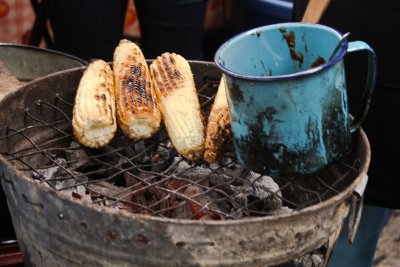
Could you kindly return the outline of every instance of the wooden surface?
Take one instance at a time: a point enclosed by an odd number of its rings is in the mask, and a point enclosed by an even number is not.
[[[3,99],[5,95],[16,90],[21,86],[24,84],[18,80],[9,70],[5,64],[0,59],[0,100]]]
[[[374,267],[395,267],[400,266],[400,214],[400,210],[392,210],[392,215],[381,233],[374,259]]]
[[[330,2],[330,0],[309,0],[308,4],[304,13],[302,20],[302,22],[317,23],[318,23],[323,14]]]

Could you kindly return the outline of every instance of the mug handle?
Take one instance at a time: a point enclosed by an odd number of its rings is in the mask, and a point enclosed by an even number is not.
[[[354,119],[351,123],[350,128],[351,133],[355,132],[355,131],[361,127],[361,125],[365,119],[369,109],[375,85],[377,73],[377,58],[375,53],[373,49],[366,43],[362,41],[353,41],[348,43],[348,47],[347,52],[353,52],[365,50],[367,52],[368,60],[367,64],[368,64],[366,83],[362,96],[360,109]]]

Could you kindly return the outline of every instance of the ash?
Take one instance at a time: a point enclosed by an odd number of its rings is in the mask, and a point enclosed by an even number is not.
[[[282,196],[279,186],[271,177],[258,174],[247,169],[236,162],[233,153],[229,152],[216,164],[208,164],[202,161],[193,162],[183,159],[173,148],[167,138],[151,143],[142,141],[127,145],[127,140],[120,138],[114,145],[95,151],[81,147],[77,142],[72,142],[67,149],[58,155],[54,155],[51,163],[40,169],[33,171],[33,177],[52,189],[57,190],[60,194],[82,200],[86,204],[110,207],[144,215],[182,219],[211,220],[237,219],[255,216],[272,216],[291,213],[292,209],[283,205]]]

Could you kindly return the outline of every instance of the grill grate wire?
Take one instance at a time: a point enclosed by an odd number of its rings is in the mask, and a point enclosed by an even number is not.
[[[101,149],[90,149],[82,146],[73,140],[71,125],[72,103],[55,93],[53,103],[37,99],[35,107],[39,112],[26,108],[24,114],[25,126],[19,129],[7,128],[6,134],[0,137],[0,142],[7,141],[10,145],[4,151],[0,151],[7,160],[25,175],[37,180],[60,193],[83,201],[89,205],[97,205],[117,208],[145,215],[186,219],[209,220],[234,219],[253,216],[270,216],[290,212],[320,203],[341,192],[359,173],[359,159],[344,159],[333,163],[325,169],[313,175],[300,177],[272,178],[253,173],[239,164],[234,154],[233,148],[227,150],[219,164],[207,164],[202,161],[190,162],[179,156],[171,144],[164,130],[149,140],[135,142],[126,138],[118,131],[110,145]],[[205,79],[202,87],[198,89],[199,97],[205,118],[207,118],[219,81],[214,79]],[[71,111],[68,115],[60,106],[68,106]],[[17,146],[11,144],[22,144]]]

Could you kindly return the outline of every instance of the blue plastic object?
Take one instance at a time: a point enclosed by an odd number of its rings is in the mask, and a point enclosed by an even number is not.
[[[245,18],[246,28],[251,28],[266,25],[277,23],[288,22],[292,20],[293,8],[293,0],[247,0],[243,2],[245,9]]]

